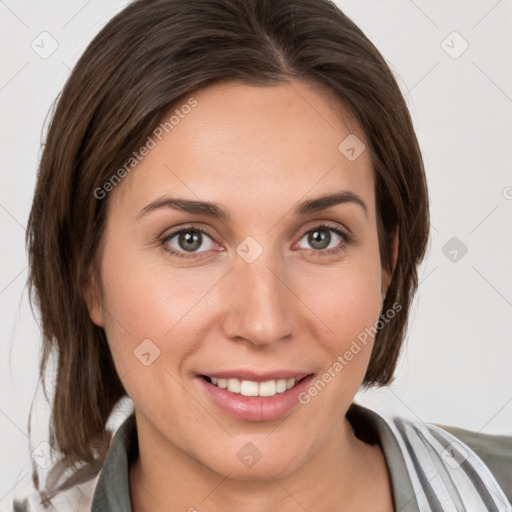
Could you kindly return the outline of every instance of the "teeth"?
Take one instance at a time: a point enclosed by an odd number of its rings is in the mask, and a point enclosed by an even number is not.
[[[240,381],[239,379],[225,379],[212,377],[211,380],[213,384],[220,388],[225,389],[236,394],[240,394],[244,396],[260,396],[269,397],[286,391],[294,386],[296,382],[296,378],[272,380],[264,382],[257,382],[245,380]]]
[[[227,380],[227,389],[231,392],[236,393],[240,393],[241,391],[241,384],[239,380],[235,379],[231,379]]]
[[[287,380],[285,379],[280,379],[276,381],[276,389],[277,393],[280,393],[286,391],[287,387]]]
[[[240,382],[240,393],[244,396],[259,396],[259,384],[255,382],[245,380]],[[232,380],[234,379],[230,379],[228,380]]]

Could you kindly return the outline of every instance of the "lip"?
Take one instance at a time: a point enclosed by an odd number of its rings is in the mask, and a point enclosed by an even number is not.
[[[226,389],[222,389],[209,382],[202,376],[197,377],[198,382],[203,393],[217,406],[226,414],[241,420],[252,421],[271,421],[279,418],[287,414],[295,407],[299,404],[298,396],[305,391],[314,377],[314,374],[303,374],[302,380],[292,388],[284,392],[275,395],[271,397],[249,397],[230,392]],[[262,377],[256,382],[263,382],[266,380],[273,380],[273,377],[268,378],[268,375],[277,375],[275,372],[263,375],[253,375],[251,381],[255,377]],[[222,375],[219,378],[239,378],[237,377],[221,377],[224,375],[229,375],[231,372],[224,372],[210,376]],[[237,370],[236,375],[246,374]],[[284,378],[283,373],[279,373]],[[295,373],[288,378],[292,378]]]

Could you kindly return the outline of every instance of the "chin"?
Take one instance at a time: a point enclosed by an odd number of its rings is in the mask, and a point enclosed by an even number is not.
[[[298,458],[297,449],[291,453],[283,452],[282,447],[280,450],[272,449],[268,449],[268,454],[264,448],[260,450],[254,444],[250,442],[242,443],[234,451],[232,457],[225,455],[231,451],[211,455],[211,464],[205,464],[210,470],[228,477],[233,480],[250,481],[248,480],[261,481],[270,481],[277,478],[283,478],[297,470],[301,466],[301,462]],[[273,451],[273,455],[268,455]]]

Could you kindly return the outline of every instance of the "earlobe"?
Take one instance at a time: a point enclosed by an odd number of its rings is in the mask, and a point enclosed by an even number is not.
[[[88,282],[82,287],[83,291],[83,295],[89,314],[91,321],[99,327],[104,327],[104,318],[101,294],[97,285],[95,277],[91,274],[88,279]]]
[[[395,229],[393,234],[392,245],[392,272],[383,269],[382,274],[382,279],[381,290],[383,301],[385,300],[388,288],[389,288],[396,265],[398,255],[399,237],[399,226],[397,225]]]

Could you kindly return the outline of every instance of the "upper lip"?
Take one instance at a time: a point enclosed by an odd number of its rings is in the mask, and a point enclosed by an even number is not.
[[[312,373],[313,372],[290,370],[277,370],[261,372],[262,371],[248,370],[235,369],[233,370],[228,370],[201,374],[201,376],[212,377],[222,379],[235,379],[252,381],[257,382],[264,382],[272,380],[287,379],[294,378],[298,381]]]

